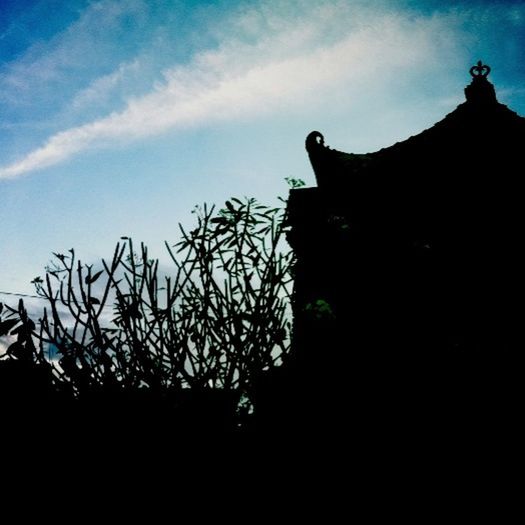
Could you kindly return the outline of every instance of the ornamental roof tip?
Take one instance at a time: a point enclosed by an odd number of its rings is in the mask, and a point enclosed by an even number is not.
[[[465,88],[466,100],[439,122],[415,135],[380,150],[367,153],[348,153],[331,148],[326,144],[324,135],[318,131],[313,131],[307,136],[305,145],[316,177],[318,187],[328,187],[337,188],[362,179],[365,173],[369,174],[400,162],[414,163],[413,159],[421,159],[426,155],[436,155],[439,159],[442,151],[455,151],[464,157],[481,147],[486,148],[501,155],[508,150],[521,150],[521,144],[525,138],[525,119],[497,100],[494,86],[487,78],[491,72],[491,67],[480,60],[468,70],[472,81]]]
[[[491,70],[490,66],[483,64],[481,60],[479,60],[476,65],[472,66],[469,71],[470,75],[474,78],[479,77],[479,76],[486,77],[490,74]]]
[[[491,71],[491,67],[479,60],[476,65],[472,66],[469,71],[473,81],[465,89],[465,95],[467,102],[477,104],[486,104],[497,103],[496,93],[493,84],[488,81],[487,78]]]
[[[494,86],[487,78],[493,68],[479,60],[476,64],[470,67],[469,72],[472,78],[471,82],[465,89],[466,102],[468,106],[475,105],[484,105],[498,103]],[[325,142],[323,134],[318,131],[312,131],[307,137],[305,143],[307,151],[332,150]]]

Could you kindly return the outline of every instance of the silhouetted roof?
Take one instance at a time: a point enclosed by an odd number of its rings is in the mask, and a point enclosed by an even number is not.
[[[442,120],[430,128],[401,142],[372,153],[362,154],[345,153],[325,146],[323,135],[317,131],[310,132],[306,140],[306,148],[320,188],[335,189],[354,184],[358,179],[384,177],[386,171],[391,172],[389,176],[402,177],[405,170],[414,175],[415,170],[434,164],[434,173],[439,165],[442,171],[452,164],[479,169],[480,163],[501,163],[509,155],[513,156],[519,152],[523,146],[525,137],[525,119],[497,100],[494,86],[486,79],[491,69],[480,62],[469,70],[473,80],[465,89],[466,100]]]

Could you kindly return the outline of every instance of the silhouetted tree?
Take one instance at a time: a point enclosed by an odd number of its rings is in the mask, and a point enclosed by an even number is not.
[[[55,253],[53,262],[47,267],[45,277],[33,280],[37,293],[47,304],[37,328],[27,315],[21,301],[17,309],[9,308],[10,317],[0,324],[3,333],[18,333],[18,340],[9,347],[6,356],[12,360],[31,360],[49,368],[55,389],[80,399],[96,395],[108,398],[133,392],[156,398],[167,395],[187,397],[188,392],[233,392],[233,402],[241,412],[249,410],[254,377],[278,365],[289,350],[291,323],[292,253],[284,243],[285,223],[284,208],[264,206],[253,199],[231,198],[220,211],[206,205],[195,208],[196,226],[189,232],[180,226],[181,240],[173,246],[165,244],[174,266],[173,272],[160,273],[158,261],[151,259],[143,243],[137,252],[131,239],[125,238],[117,245],[110,261],[103,260],[99,268],[83,264],[72,249],[67,255]]]

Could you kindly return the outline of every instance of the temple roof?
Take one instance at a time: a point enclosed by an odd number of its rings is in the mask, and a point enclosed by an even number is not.
[[[487,78],[490,68],[480,62],[470,69],[471,83],[465,89],[466,100],[443,119],[430,128],[405,140],[372,153],[360,154],[345,153],[325,146],[323,135],[317,131],[310,132],[306,140],[306,146],[319,188],[335,189],[352,185],[360,179],[402,178],[406,175],[413,179],[418,171],[421,176],[422,168],[444,174],[453,163],[457,171],[475,171],[476,157],[493,166],[522,149],[525,138],[525,119],[497,100],[494,87]]]

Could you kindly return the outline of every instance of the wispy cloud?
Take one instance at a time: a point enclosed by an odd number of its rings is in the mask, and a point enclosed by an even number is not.
[[[43,145],[12,164],[0,168],[0,178],[12,178],[62,162],[87,149],[148,137],[173,129],[209,124],[218,120],[249,118],[262,114],[309,106],[324,93],[334,89],[346,89],[349,99],[375,82],[385,83],[408,70],[433,67],[442,53],[450,53],[454,46],[454,28],[447,17],[417,17],[364,9],[352,9],[344,1],[286,13],[264,8],[244,10],[232,19],[223,33],[218,48],[198,53],[187,65],[176,65],[165,71],[163,77],[148,94],[127,100],[124,109],[88,123],[70,128],[53,135]],[[112,90],[132,64],[119,67],[114,73],[101,77],[77,95],[74,104],[81,105]]]
[[[84,110],[95,105],[99,106],[107,102],[113,92],[117,89],[130,78],[134,78],[141,71],[139,59],[136,59],[130,62],[124,62],[118,65],[117,69],[106,75],[101,76],[92,81],[88,86],[77,93],[70,104],[69,109],[80,111]]]
[[[116,0],[100,0],[90,4],[69,27],[47,40],[35,39],[34,43],[20,56],[0,67],[0,102],[18,107],[26,105],[34,105],[35,98],[44,103],[55,103],[68,94],[63,92],[66,87],[78,87],[86,75],[104,68],[111,68],[115,58],[119,58],[122,52],[116,42],[120,42],[126,38],[126,20],[133,19],[135,27],[140,27],[143,14],[146,9],[143,0],[128,0],[124,2]],[[57,97],[55,91],[49,87],[61,87],[62,97]]]

